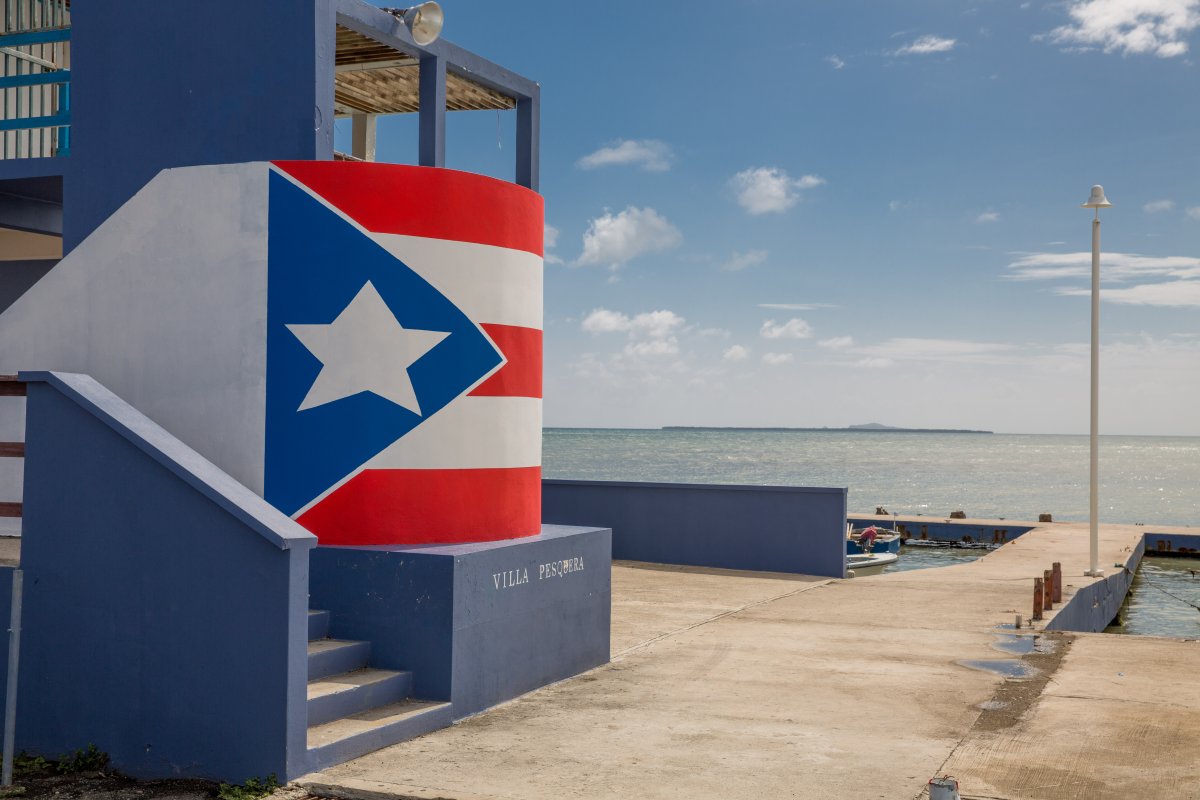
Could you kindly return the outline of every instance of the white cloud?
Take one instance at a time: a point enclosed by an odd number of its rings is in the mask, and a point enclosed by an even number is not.
[[[967,340],[955,340],[900,337],[891,339],[879,344],[855,348],[854,353],[876,361],[875,366],[882,366],[884,361],[891,363],[898,361],[930,361],[968,363],[992,363],[1016,349],[1012,344],[978,342]]]
[[[684,330],[686,321],[682,316],[665,309],[631,315],[604,308],[596,308],[586,315],[581,324],[582,331],[598,335],[625,333],[628,340],[620,351],[610,354],[605,361],[593,354],[585,354],[574,361],[572,368],[579,377],[606,382],[615,385],[630,380],[640,384],[659,382],[668,372],[684,370],[683,362],[668,360],[680,353],[680,343],[676,334]]]
[[[837,350],[853,347],[854,343],[853,336],[845,336],[835,337],[817,341],[818,345],[825,348]]]
[[[628,355],[640,357],[657,357],[675,355],[679,352],[677,337],[672,336],[664,339],[652,339],[643,341],[631,342],[624,348],[624,352]]]
[[[1000,217],[999,212],[988,211],[979,214],[974,221],[977,223],[990,223],[999,221]]]
[[[758,307],[767,309],[778,310],[803,311],[837,307],[833,305],[821,303],[806,304],[792,303],[759,303]]]
[[[741,361],[746,359],[750,353],[749,349],[740,345],[734,345],[724,350],[722,358],[727,361]]]
[[[767,364],[772,366],[776,366],[788,363],[794,359],[791,353],[779,353],[769,352],[762,355],[762,361]]]
[[[557,244],[559,233],[557,228],[548,224],[544,224],[544,261],[549,264],[559,264],[563,263],[563,259],[552,252]]]
[[[940,37],[930,34],[921,36],[912,42],[895,51],[895,55],[901,56],[910,55],[922,55],[949,51],[957,45],[957,39]]]
[[[794,205],[801,199],[801,192],[827,183],[824,179],[815,175],[806,175],[793,179],[785,170],[774,167],[758,167],[741,171],[732,177],[729,183],[736,193],[738,202],[749,214],[782,213]]]
[[[602,308],[594,309],[581,323],[582,330],[595,334],[624,331],[630,331],[633,322],[630,317],[622,313]]]
[[[1068,11],[1072,23],[1058,27],[1038,38],[1065,45],[1071,50],[1087,50],[1100,49],[1107,53],[1119,52],[1123,55],[1151,54],[1163,58],[1177,57],[1187,52],[1188,44],[1184,37],[1200,26],[1200,0],[1071,0]]]
[[[844,68],[846,62],[842,59],[835,55],[826,56],[824,60],[832,66],[836,70],[840,70]]]
[[[1118,281],[1149,277],[1168,277],[1180,279],[1200,278],[1200,258],[1179,256],[1156,257],[1116,252],[1101,254],[1102,277],[1107,280]],[[1010,272],[1004,276],[1014,280],[1037,280],[1079,278],[1091,278],[1091,251],[1069,253],[1025,253],[1008,265]]]
[[[579,159],[576,166],[588,170],[611,166],[637,166],[646,171],[659,172],[669,170],[674,160],[674,153],[669,145],[659,140],[647,139],[643,140],[619,140],[610,145],[601,148]]]
[[[606,265],[614,270],[632,259],[644,254],[664,251],[678,246],[682,240],[682,235],[671,223],[651,208],[642,209],[631,206],[614,215],[609,210],[591,221],[583,237],[583,252],[575,263],[579,265]]]
[[[1191,218],[1200,221],[1200,205],[1195,207],[1190,207],[1186,210],[1186,214]]]
[[[752,249],[745,252],[734,252],[728,260],[720,265],[718,268],[724,271],[740,271],[747,268],[764,262],[768,255],[767,251],[763,250]]]
[[[1178,280],[1166,282],[1142,284],[1118,289],[1101,288],[1101,299],[1110,302],[1129,305],[1172,307],[1200,307],[1200,280]],[[1063,296],[1090,296],[1090,288],[1071,288],[1063,287],[1056,292]]]
[[[623,313],[603,308],[597,308],[588,314],[580,324],[583,331],[595,334],[618,332],[630,333],[631,337],[654,338],[664,338],[682,328],[686,319],[669,310],[660,310],[640,313],[632,317]]]
[[[1168,199],[1161,199],[1144,204],[1143,208],[1145,213],[1151,214],[1163,212],[1172,210],[1175,205],[1175,201]]]
[[[784,323],[778,324],[773,320],[764,321],[759,334],[766,339],[781,339],[785,338],[796,339],[806,339],[812,337],[812,328],[807,322],[799,318],[793,318]]]
[[[1124,253],[1101,253],[1101,276],[1106,286],[1101,288],[1101,300],[1128,305],[1171,307],[1200,307],[1200,258],[1179,256],[1155,257]],[[1063,254],[1043,253],[1025,254],[1009,265],[1010,272],[1004,276],[1016,280],[1091,280],[1091,255],[1089,251]],[[1090,296],[1090,286],[1061,286],[1054,291],[1061,296]],[[1110,284],[1137,281],[1132,285],[1112,289]]]
[[[888,204],[888,208],[890,212],[896,212],[900,210],[908,208],[911,204],[898,200],[890,200]]]

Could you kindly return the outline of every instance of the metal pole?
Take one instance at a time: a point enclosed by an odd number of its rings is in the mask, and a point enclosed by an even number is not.
[[[2,775],[0,775],[0,785],[7,787],[12,784],[15,735],[19,656],[21,632],[23,573],[22,569],[16,569],[13,574],[11,609],[9,635],[9,649],[3,743]]]
[[[1092,280],[1091,303],[1091,367],[1090,390],[1090,488],[1089,507],[1090,537],[1090,569],[1084,574],[1096,577],[1102,576],[1103,572],[1099,568],[1098,537],[1098,399],[1100,287],[1100,229],[1099,208],[1096,208],[1092,231]]]

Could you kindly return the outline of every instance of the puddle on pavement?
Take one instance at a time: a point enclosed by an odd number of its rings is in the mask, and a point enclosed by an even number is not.
[[[1037,643],[1035,635],[995,634],[997,641],[992,643],[992,647],[1003,652],[1015,655],[1027,655],[1034,652]]]
[[[1038,670],[1019,660],[1013,659],[1002,659],[988,660],[962,660],[955,662],[962,666],[978,670],[991,672],[1007,678],[1018,679],[1027,679],[1037,674]]]

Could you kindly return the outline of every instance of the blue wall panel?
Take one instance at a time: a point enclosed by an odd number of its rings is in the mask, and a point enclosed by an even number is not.
[[[1178,555],[1194,557],[1200,556],[1200,534],[1187,534],[1148,532],[1143,537],[1146,555]]]
[[[135,434],[121,427],[120,415],[137,414],[111,395],[109,408],[94,409],[45,382],[29,384],[22,565],[26,574],[17,747],[48,757],[93,743],[111,755],[114,767],[137,777],[199,776],[238,781],[275,772],[281,779],[304,763],[304,740],[307,550],[316,540],[282,517],[266,519],[287,537],[289,549],[253,528],[223,503],[241,487],[139,415],[144,433],[172,442],[185,467],[163,462],[164,452],[139,445]],[[197,473],[228,494],[207,496],[194,484]]]
[[[74,247],[163,168],[282,159],[329,159],[332,155],[335,10],[333,0],[301,0],[282,4],[273,0],[205,0],[201,2],[163,2],[159,0],[109,0],[75,4],[72,10],[72,151],[66,177],[65,252]]]
[[[441,548],[456,559],[454,697],[455,717],[464,716],[607,662],[610,655],[611,580],[611,535],[609,530],[545,526],[541,536],[484,546],[464,545]]]
[[[394,547],[318,547],[311,556],[311,607],[331,611],[331,636],[372,642],[372,666],[413,671],[415,698],[451,700],[456,719],[608,661],[611,597],[611,539],[609,530],[546,526],[540,536],[498,542],[410,548]]]
[[[547,480],[543,481],[543,518],[546,523],[603,525],[613,530],[613,558],[660,563],[845,577],[845,527],[847,494],[846,489]]]

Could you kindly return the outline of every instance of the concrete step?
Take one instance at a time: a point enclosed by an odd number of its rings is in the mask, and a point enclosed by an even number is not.
[[[352,672],[367,667],[370,651],[370,642],[322,639],[308,642],[308,677],[310,681],[342,673]]]
[[[365,669],[309,681],[307,688],[308,727],[312,727],[355,714],[399,702],[408,697],[412,686],[412,673],[377,669]]]
[[[308,728],[309,771],[317,771],[449,725],[452,721],[452,704],[445,702],[409,700],[356,714]]]
[[[329,611],[321,610],[308,610],[308,637],[309,641],[319,640],[325,638],[329,635],[329,629],[331,614]]]

